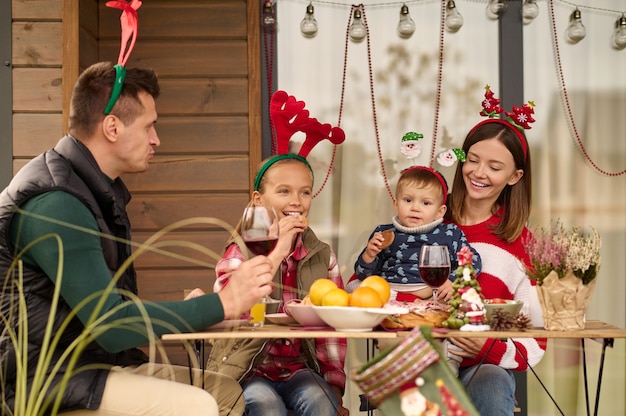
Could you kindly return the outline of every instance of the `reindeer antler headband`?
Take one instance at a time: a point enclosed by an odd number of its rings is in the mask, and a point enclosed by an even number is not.
[[[485,124],[490,123],[497,123],[511,127],[519,139],[526,160],[528,153],[528,143],[522,131],[531,129],[529,124],[535,122],[533,116],[535,103],[529,100],[528,104],[524,104],[519,108],[515,106],[512,107],[512,112],[505,112],[506,119],[493,118],[502,113],[503,109],[499,105],[501,100],[494,97],[494,93],[491,90],[489,85],[485,85],[485,98],[482,103],[483,109],[480,114],[489,118],[484,120],[473,127],[468,136],[472,134],[476,129]]]
[[[285,92],[280,90],[274,93],[270,101],[270,116],[276,133],[277,147],[277,154],[266,161],[257,174],[254,183],[254,190],[258,191],[262,178],[268,169],[276,162],[286,159],[296,159],[301,161],[313,172],[312,168],[306,158],[315,145],[323,140],[327,139],[336,145],[341,144],[345,139],[345,133],[341,128],[321,123],[315,118],[309,117],[309,111],[305,109],[306,104]],[[299,131],[305,133],[306,137],[298,153],[289,153],[289,143],[292,136]]]
[[[121,93],[126,73],[125,65],[134,47],[137,38],[138,28],[138,20],[136,11],[142,6],[142,0],[130,0],[130,3],[124,0],[118,0],[116,1],[108,1],[105,5],[108,7],[121,9],[122,13],[120,17],[121,29],[121,41],[120,52],[118,58],[118,62],[114,67],[116,71],[116,78],[112,89],[111,96],[103,113],[107,115],[111,112]]]

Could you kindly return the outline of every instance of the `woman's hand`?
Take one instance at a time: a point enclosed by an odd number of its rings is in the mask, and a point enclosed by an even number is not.
[[[481,338],[448,338],[450,342],[461,349],[463,351],[458,351],[454,349],[448,349],[449,353],[465,358],[475,358],[482,349],[487,339]]]

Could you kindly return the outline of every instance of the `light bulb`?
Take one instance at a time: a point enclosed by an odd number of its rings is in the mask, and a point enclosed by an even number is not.
[[[524,0],[521,11],[523,22],[523,24],[528,24],[537,17],[539,13],[539,9],[536,0]]]
[[[455,4],[454,0],[449,0],[446,5],[446,12],[445,25],[447,30],[451,33],[455,33],[462,27],[463,23],[463,17],[458,11]]]
[[[306,9],[305,16],[301,22],[300,27],[302,33],[304,37],[311,38],[315,37],[317,33],[318,29],[318,25],[314,15],[314,7],[311,1]]]
[[[567,41],[572,44],[576,44],[586,36],[586,30],[581,20],[581,13],[577,7],[570,16],[570,22],[566,30],[565,35]]]
[[[489,0],[486,9],[487,17],[493,20],[497,20],[499,17],[501,15],[507,10],[508,6],[503,0]]]
[[[266,0],[263,5],[262,18],[263,16],[263,25],[266,27],[273,27],[276,23],[275,13],[274,10],[274,6],[271,0]]]
[[[413,20],[410,16],[408,6],[405,4],[403,4],[400,11],[400,16],[399,21],[397,27],[397,32],[399,36],[404,39],[408,39],[412,36],[416,29],[415,24]]]
[[[365,38],[367,34],[367,30],[364,23],[362,19],[362,13],[360,8],[355,8],[353,15],[353,21],[350,27],[349,31],[349,35],[351,40],[356,43],[360,43]]]
[[[611,39],[612,47],[618,50],[622,50],[622,49],[626,48],[626,17],[623,13],[622,16],[616,21],[615,26],[615,30],[613,34]]]

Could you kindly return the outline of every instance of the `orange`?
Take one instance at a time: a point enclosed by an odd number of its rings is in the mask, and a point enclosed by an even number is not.
[[[377,275],[372,275],[367,277],[361,282],[360,287],[369,287],[375,290],[379,295],[384,304],[389,300],[390,296],[390,286],[388,282],[382,277]]]
[[[330,290],[326,293],[322,299],[322,306],[348,306],[350,296],[345,290],[338,288]]]
[[[360,307],[381,308],[384,304],[384,303],[376,290],[370,287],[360,286],[352,292],[350,296],[349,306]]]
[[[320,278],[313,282],[309,290],[309,297],[312,304],[318,306],[322,306],[322,299],[326,293],[333,289],[337,289],[337,285],[332,281],[326,278]]]

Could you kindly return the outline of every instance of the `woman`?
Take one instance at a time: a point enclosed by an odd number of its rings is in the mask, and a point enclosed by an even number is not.
[[[467,156],[465,162],[459,163],[455,175],[446,219],[457,224],[465,234],[469,243],[480,253],[483,268],[477,278],[485,298],[517,299],[525,302],[522,312],[530,317],[534,326],[542,326],[541,311],[535,290],[525,272],[525,267],[530,265],[523,243],[529,234],[526,224],[530,211],[531,189],[531,163],[527,142],[521,130],[509,120],[489,119],[477,124],[468,134],[462,147]],[[537,364],[543,356],[546,346],[545,339],[501,339],[452,338],[451,342],[461,350],[455,353],[463,359],[459,373],[459,377],[481,415],[512,415],[515,407],[515,381],[512,371],[522,371]]]

